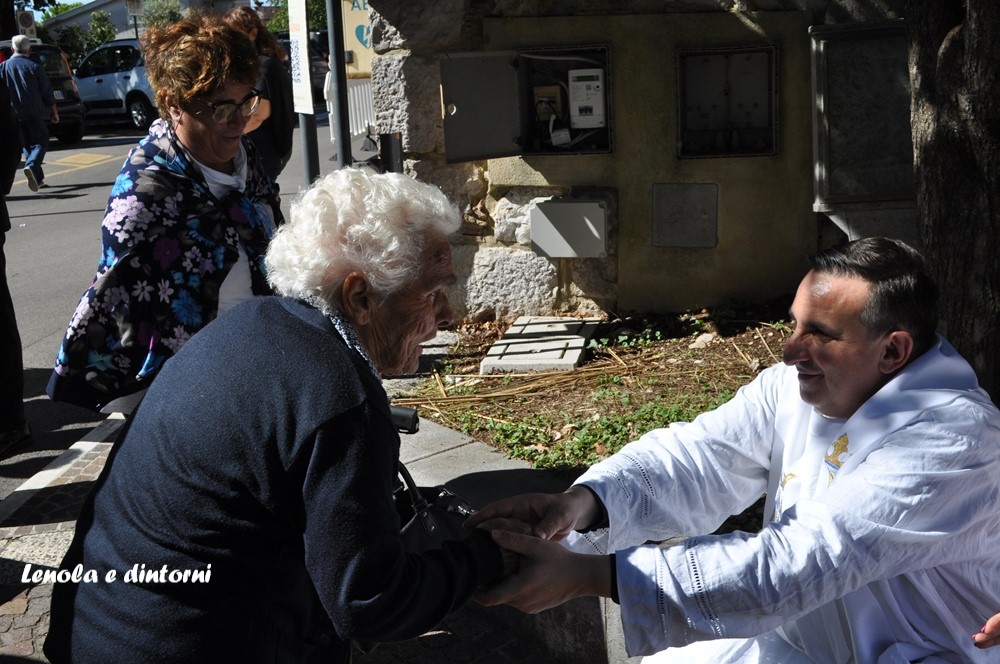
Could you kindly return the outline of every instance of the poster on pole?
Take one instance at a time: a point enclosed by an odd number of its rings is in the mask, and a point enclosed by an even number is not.
[[[308,30],[305,0],[288,0],[290,61],[294,108],[298,114],[314,114],[313,105],[309,51]]]

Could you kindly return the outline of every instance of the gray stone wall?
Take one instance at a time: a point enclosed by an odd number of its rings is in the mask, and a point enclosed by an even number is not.
[[[616,279],[613,259],[549,259],[532,253],[528,215],[535,202],[569,193],[565,187],[497,187],[491,183],[486,161],[450,164],[445,161],[440,91],[439,59],[448,53],[483,49],[481,17],[499,12],[514,15],[561,13],[577,3],[541,2],[469,3],[457,0],[430,3],[392,2],[371,2],[373,47],[373,90],[378,133],[401,132],[407,173],[438,186],[464,211],[463,231],[453,241],[459,281],[450,296],[457,315],[475,320],[511,320],[521,315],[550,315],[554,313],[597,315],[613,310],[616,298]],[[594,2],[591,11],[604,11]]]
[[[540,182],[512,183],[509,177],[491,178],[490,167],[507,168],[489,161],[446,163],[440,87],[440,60],[453,53],[490,50],[482,23],[488,18],[668,14],[672,13],[801,11],[812,15],[813,24],[879,20],[901,16],[903,0],[666,0],[440,0],[432,3],[407,0],[370,0],[374,56],[372,68],[377,132],[401,132],[405,172],[440,187],[464,212],[463,230],[453,238],[459,281],[450,296],[458,316],[477,320],[498,319],[511,320],[520,315],[582,314],[591,315],[618,311],[620,296],[618,246],[613,244],[606,258],[550,259],[532,252],[528,216],[533,205],[550,197],[570,195],[572,187],[545,186],[553,181],[540,176]],[[618,221],[612,218],[609,233],[614,236]],[[681,256],[680,267],[690,260]]]

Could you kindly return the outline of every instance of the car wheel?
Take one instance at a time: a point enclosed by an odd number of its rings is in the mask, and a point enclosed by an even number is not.
[[[129,98],[127,103],[131,122],[133,126],[137,129],[145,131],[153,121],[155,117],[155,111],[151,103],[143,95],[139,94]]]
[[[78,143],[82,138],[84,134],[84,124],[82,122],[72,125],[60,126],[59,129],[52,132],[61,143],[70,144]]]

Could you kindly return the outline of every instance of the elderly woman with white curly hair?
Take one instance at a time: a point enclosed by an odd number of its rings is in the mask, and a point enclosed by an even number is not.
[[[291,221],[277,232],[266,257],[269,281],[280,296],[251,299],[205,327],[167,363],[124,431],[81,515],[63,569],[98,570],[102,583],[59,584],[53,591],[51,625],[45,651],[51,661],[175,661],[180,662],[349,661],[352,641],[397,641],[418,636],[465,603],[476,588],[491,585],[512,565],[483,528],[422,554],[403,550],[392,498],[400,444],[379,375],[412,372],[417,366],[421,343],[452,322],[446,289],[455,279],[447,235],[459,227],[459,214],[438,189],[402,175],[343,169],[321,179],[292,207]],[[134,569],[155,572],[134,582],[103,582],[106,571]],[[176,583],[156,576],[161,570],[190,572],[200,582]]]

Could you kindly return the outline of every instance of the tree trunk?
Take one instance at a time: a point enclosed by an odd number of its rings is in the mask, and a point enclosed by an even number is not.
[[[16,20],[14,4],[13,0],[0,0],[0,40],[4,40],[11,39],[14,35],[18,34],[18,29]]]
[[[917,212],[922,248],[941,291],[940,330],[975,369],[983,386],[996,401],[1000,395],[1000,168],[1000,22],[1000,2],[993,0],[906,0],[906,10],[912,102],[911,115]]]

